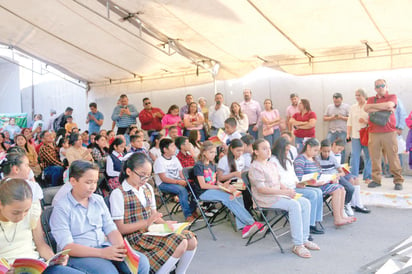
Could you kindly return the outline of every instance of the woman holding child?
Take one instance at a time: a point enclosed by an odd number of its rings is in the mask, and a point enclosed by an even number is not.
[[[166,221],[162,218],[162,214],[156,211],[155,195],[152,188],[147,182],[151,178],[152,170],[152,166],[148,158],[139,152],[130,156],[123,166],[122,171],[120,176],[121,186],[113,191],[110,197],[111,211],[113,219],[119,230],[126,238],[134,249],[145,254],[149,259],[152,270],[158,273],[169,273],[176,266],[176,273],[186,273],[187,269],[195,254],[197,245],[197,240],[192,232],[185,230],[180,234],[172,233],[166,236],[156,236],[144,234],[152,224],[165,224],[169,226],[175,222],[171,221]]]

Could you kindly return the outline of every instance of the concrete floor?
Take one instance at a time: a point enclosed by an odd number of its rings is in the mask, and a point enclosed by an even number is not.
[[[335,273],[359,273],[360,267],[387,253],[392,248],[407,238],[412,235],[412,211],[408,209],[402,209],[379,207],[369,207],[373,211],[369,214],[356,214],[358,222],[336,229],[333,224],[333,217],[329,215],[325,216],[323,223],[326,233],[319,236],[314,236],[314,241],[321,247],[321,251],[312,251],[312,259],[301,259],[291,252],[292,244],[289,233],[279,238],[285,251],[283,255],[269,234],[265,239],[245,247],[246,240],[241,239],[241,232],[235,232],[229,222],[225,222],[213,228],[218,240],[214,242],[207,228],[196,232],[199,244],[196,254],[189,268],[188,273],[202,274],[219,273],[229,274],[252,273]],[[383,191],[392,192],[393,186],[390,179],[384,179],[382,187],[375,191]],[[407,176],[403,194],[412,194],[412,178]],[[178,215],[175,219],[182,221],[182,216]],[[366,185],[361,187],[366,190]]]

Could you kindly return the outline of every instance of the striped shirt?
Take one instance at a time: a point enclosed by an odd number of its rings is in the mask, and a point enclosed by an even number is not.
[[[118,128],[124,128],[128,127],[133,124],[136,124],[136,119],[138,116],[138,112],[134,105],[129,104],[127,107],[130,111],[130,115],[124,114],[120,117],[120,112],[123,107],[124,109],[124,106],[116,106],[114,109],[111,117],[113,121],[115,121]]]
[[[318,174],[321,171],[319,166],[317,162],[316,161],[307,159],[303,154],[300,154],[295,160],[293,164],[294,164],[294,166],[295,172],[299,180],[301,180],[303,175],[317,172]]]
[[[317,160],[319,163],[323,174],[334,174],[338,173],[338,170],[337,170],[340,166],[340,165],[337,161],[337,160],[333,155],[329,155],[329,157],[325,159],[324,159],[320,156],[317,157]]]

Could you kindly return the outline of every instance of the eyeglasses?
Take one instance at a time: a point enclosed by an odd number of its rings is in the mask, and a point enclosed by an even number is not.
[[[385,84],[380,84],[382,85],[375,85],[376,90],[377,89],[386,87],[385,86]]]
[[[153,176],[149,176],[141,175],[134,170],[131,171],[133,172],[138,176],[141,181],[146,182]]]
[[[150,105],[152,103],[150,102],[146,102],[145,105]]]

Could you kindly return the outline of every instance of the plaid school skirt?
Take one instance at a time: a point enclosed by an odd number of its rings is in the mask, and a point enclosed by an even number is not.
[[[182,234],[178,234],[174,233],[166,236],[159,236],[145,235],[138,232],[131,234],[127,236],[128,241],[135,250],[140,252],[147,256],[149,260],[151,268],[151,273],[158,271],[163,264],[170,258],[175,251],[179,244],[185,239],[190,239],[196,236],[194,233],[188,230],[184,230]]]

